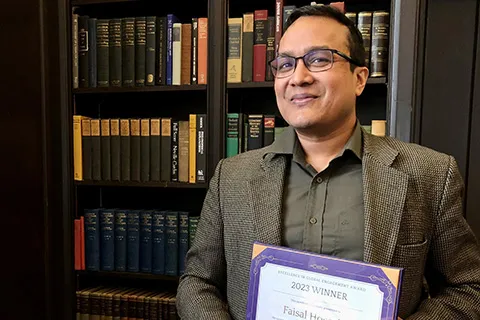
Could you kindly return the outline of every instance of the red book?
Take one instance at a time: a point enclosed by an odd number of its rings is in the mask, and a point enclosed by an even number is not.
[[[253,58],[253,82],[261,82],[265,81],[266,69],[266,61],[267,39],[267,35],[268,27],[267,29],[268,17],[268,10],[254,10],[254,35]]]
[[[82,270],[81,257],[81,228],[80,223],[82,222],[78,219],[74,219],[74,256],[75,270]]]
[[[82,215],[80,218],[80,248],[81,266],[81,270],[85,270],[86,269],[85,264],[85,241],[84,222],[84,218]]]

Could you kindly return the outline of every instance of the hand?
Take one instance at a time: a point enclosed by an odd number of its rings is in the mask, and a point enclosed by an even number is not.
[[[398,319],[399,320],[404,320],[399,317],[398,318]]]

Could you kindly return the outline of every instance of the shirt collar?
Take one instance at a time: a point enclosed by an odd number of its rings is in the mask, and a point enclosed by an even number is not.
[[[277,155],[283,154],[290,155],[294,155],[294,161],[296,157],[304,158],[304,154],[298,139],[295,131],[292,126],[288,126],[283,132],[280,136],[276,138],[274,142],[270,147],[265,149],[264,156],[270,153]],[[338,156],[342,156],[346,150],[350,150],[360,160],[362,159],[363,153],[362,131],[360,122],[357,120],[354,131],[343,148],[340,152]]]

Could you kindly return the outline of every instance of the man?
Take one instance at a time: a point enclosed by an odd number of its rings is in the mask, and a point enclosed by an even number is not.
[[[277,57],[271,64],[275,79],[275,90],[278,108],[290,127],[270,146],[220,161],[212,178],[201,215],[195,241],[187,256],[187,266],[178,289],[177,304],[180,318],[194,320],[245,319],[252,245],[256,241],[378,264],[405,268],[398,315],[403,319],[480,319],[480,252],[475,238],[462,215],[463,182],[453,157],[417,145],[404,143],[389,137],[375,137],[363,131],[356,118],[355,101],[364,89],[369,73],[364,64],[364,52],[360,33],[343,14],[327,6],[317,8],[308,6],[299,9],[290,16],[286,30],[281,40]]]

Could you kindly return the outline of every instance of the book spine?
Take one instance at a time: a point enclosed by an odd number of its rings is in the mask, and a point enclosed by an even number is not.
[[[237,155],[239,151],[239,113],[227,113],[227,123],[226,154],[226,158],[231,157]]]
[[[131,129],[130,133],[131,135],[131,175],[130,177],[132,181],[141,181],[141,155],[140,132],[140,119],[131,119],[130,123]]]
[[[197,114],[197,124],[196,128],[197,130],[196,137],[197,135],[196,158],[196,183],[206,183],[206,149],[205,145],[206,141],[206,114]]]
[[[267,24],[267,35],[266,58],[266,69],[265,80],[268,81],[273,81],[274,79],[273,74],[269,65],[269,62],[275,58],[275,17],[268,17]]]
[[[273,115],[265,115],[264,118],[264,131],[263,146],[267,146],[273,143],[274,139],[275,123],[275,116]]]
[[[130,123],[129,119],[120,119],[120,142],[121,164],[121,181],[131,181],[131,144],[130,127]]]
[[[143,272],[150,273],[152,270],[152,217],[153,211],[149,211],[145,210],[146,211],[141,211],[140,222],[140,271]]]
[[[282,25],[283,32],[285,32],[286,24],[287,21],[290,15],[296,8],[296,6],[295,5],[291,5],[285,6],[284,4],[283,13],[283,27]]]
[[[91,210],[84,210],[85,238],[85,252],[86,270],[91,271],[100,271],[100,240],[99,217],[99,209],[95,209]]]
[[[358,29],[362,35],[363,43],[365,51],[365,66],[370,67],[371,45],[371,36],[372,16],[372,12],[367,11],[363,11],[358,13]]]
[[[389,41],[389,13],[385,11],[373,11],[372,25],[371,60],[371,77],[383,77],[387,76],[388,63]]]
[[[172,143],[171,138],[171,126],[172,118],[162,118],[161,121],[161,181],[170,181],[171,177],[171,147]]]
[[[175,120],[176,121],[172,121],[172,129],[171,133],[172,137],[171,148],[171,159],[172,157],[171,165],[172,163],[171,170],[171,181],[176,182],[178,182],[178,178],[179,176],[178,172],[179,166],[178,160],[179,150],[179,122]]]
[[[283,15],[284,1],[282,0],[275,0],[275,16],[274,43],[274,53],[278,52],[278,50],[283,31]]]
[[[79,80],[78,78],[80,88],[89,88],[89,16],[79,16],[78,19],[78,67],[79,69],[78,73]]]
[[[197,84],[198,80],[198,18],[192,18],[192,31],[191,48],[192,46],[191,55],[191,70],[192,76],[191,83],[193,84]]]
[[[88,20],[89,28],[89,35],[88,39],[89,43],[88,68],[89,80],[89,87],[97,87],[98,73],[98,64],[97,59],[98,61],[97,46],[97,18],[91,18]]]
[[[114,227],[115,211],[110,209],[108,210],[101,210],[100,212],[101,246],[100,245],[101,259],[101,270],[106,271],[112,271],[115,269],[114,262],[115,255],[114,254],[114,247],[115,243],[114,232]]]
[[[173,23],[172,46],[172,85],[181,85],[181,62],[182,54],[181,50],[182,46],[182,23]]]
[[[74,115],[73,118],[73,139],[74,161],[74,179],[80,181],[84,179],[83,174],[83,163],[82,148],[83,150],[82,141],[82,116]]]
[[[155,71],[156,44],[156,16],[147,16],[146,19],[146,49],[145,58],[146,64],[145,69],[146,75],[145,84],[149,86],[155,85],[156,74]]]
[[[255,10],[254,15],[254,41],[253,64],[253,80],[256,82],[261,82],[265,81],[266,63],[267,36],[268,10]]]
[[[263,115],[248,114],[248,135],[247,150],[251,150],[258,149],[263,147]]]
[[[115,271],[126,271],[127,259],[127,212],[123,210],[116,210],[115,213],[115,234],[114,232],[115,238],[115,248],[114,253],[115,257],[114,259]]]
[[[145,62],[146,56],[146,17],[136,17],[135,24],[135,86],[145,86],[145,80],[146,74],[145,75],[146,60]]]
[[[140,236],[140,231],[139,227],[140,221],[139,210],[132,210],[127,213],[127,272],[139,272],[139,266]]]
[[[157,48],[156,55],[156,71],[157,75],[156,84],[159,85],[166,85],[166,47],[167,49],[166,42],[167,39],[166,34],[166,23],[167,25],[166,17],[157,17],[157,30],[156,37],[157,39],[156,44]]]
[[[160,177],[161,159],[160,161],[161,143],[160,134],[161,120],[157,118],[158,119],[151,119],[150,128],[151,129],[150,134],[150,179],[153,181],[160,181]]]
[[[198,56],[197,54],[198,60],[198,77],[197,84],[207,84],[208,80],[208,73],[207,69],[208,59],[208,18],[198,18]]]
[[[122,34],[123,38],[122,45],[122,78],[123,86],[130,87],[135,85],[135,18],[131,17],[122,19]]]
[[[153,225],[152,230],[153,244],[152,267],[152,273],[157,274],[165,274],[165,211],[154,211],[152,219],[152,223]]]
[[[254,33],[254,13],[247,13],[243,15],[243,22],[242,45],[242,82],[249,82],[253,81],[253,55]]]
[[[79,50],[78,33],[78,21],[79,15],[73,13],[72,16],[72,87],[75,89],[79,87],[79,55],[78,48]]]
[[[141,148],[140,152],[141,168],[141,181],[150,181],[150,119],[141,119],[141,135],[140,140]]]
[[[120,128],[120,119],[110,119],[110,138],[111,146],[110,144],[111,156],[111,179],[115,181],[121,181],[121,151]]]
[[[100,123],[100,119],[91,119],[91,131],[92,153],[92,180],[102,180],[101,166],[102,168],[101,153],[101,146]]]
[[[242,28],[243,18],[228,18],[228,39],[227,62],[227,83],[238,83],[242,82]]]
[[[107,181],[111,180],[111,151],[110,128],[110,119],[102,119],[101,122],[101,164],[102,180]]]
[[[190,114],[189,117],[189,183],[195,183],[196,181],[196,158],[197,150],[196,146],[197,144],[196,139],[197,129],[196,131],[197,121],[197,115],[195,114]]]
[[[181,43],[181,74],[180,85],[190,85],[191,81],[191,73],[192,41],[192,24],[182,24],[182,28],[181,35],[182,38]]]
[[[110,20],[104,19],[99,19],[97,22],[97,69],[97,87],[108,87],[109,85],[110,76],[109,72],[110,68],[109,63],[109,28]]]
[[[173,26],[177,21],[176,17],[172,14],[168,14],[167,17],[167,43],[166,66],[166,84],[168,85],[172,85],[173,77]]]
[[[183,275],[185,271],[185,258],[187,254],[189,247],[189,236],[188,232],[189,218],[189,212],[178,212],[179,222],[179,250],[179,254],[178,252],[179,258],[178,269],[179,275]]]
[[[122,24],[121,19],[111,19],[109,27],[109,35],[110,39],[109,44],[109,69],[110,67],[109,75],[110,85],[116,87],[120,87],[122,84]]]
[[[179,139],[178,158],[178,180],[181,182],[188,182],[189,178],[189,174],[188,170],[189,166],[189,121],[179,121],[179,136],[178,141]]]
[[[166,275],[177,276],[178,274],[178,212],[170,211],[166,213],[166,258],[165,273]]]

